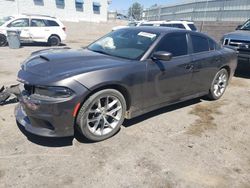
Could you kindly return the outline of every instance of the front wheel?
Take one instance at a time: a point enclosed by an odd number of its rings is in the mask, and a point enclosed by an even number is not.
[[[220,98],[221,98],[225,91],[228,84],[229,76],[228,71],[224,68],[217,72],[217,73],[214,78],[209,91],[208,97],[212,100],[216,100]]]
[[[0,46],[2,47],[7,45],[7,39],[5,35],[1,34],[0,35]]]
[[[86,138],[92,141],[100,141],[108,138],[112,136],[117,133],[120,128],[121,124],[123,123],[126,109],[126,102],[122,94],[116,90],[112,89],[106,89],[98,92],[89,97],[83,105],[80,110],[78,114],[76,122],[79,130]]]

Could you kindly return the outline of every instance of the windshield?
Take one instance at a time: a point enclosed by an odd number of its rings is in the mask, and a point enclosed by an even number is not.
[[[240,29],[241,30],[250,30],[250,20],[246,22]]]
[[[88,47],[89,50],[108,55],[118,57],[135,60],[140,59],[153,43],[159,35],[158,33],[144,32],[140,30],[121,29],[110,33],[92,44]]]
[[[6,22],[10,20],[11,20],[12,17],[8,16],[10,17],[6,17],[0,18],[0,26],[4,24]]]

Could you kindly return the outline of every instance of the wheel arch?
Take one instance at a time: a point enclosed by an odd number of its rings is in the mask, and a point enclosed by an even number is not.
[[[49,41],[49,39],[53,36],[55,36],[59,38],[61,43],[61,37],[59,35],[55,34],[51,34],[48,38],[48,43]]]
[[[98,92],[105,89],[112,89],[116,90],[122,94],[126,102],[126,110],[129,110],[131,106],[131,96],[128,90],[125,86],[123,86],[120,84],[108,84],[104,85],[96,87],[91,90],[90,91],[86,97],[81,101],[80,102],[80,106],[77,113],[75,117],[75,124],[78,116],[78,114],[82,106],[89,97]]]
[[[223,66],[219,69],[221,70],[222,69],[226,69],[228,73],[228,76],[231,77],[231,70],[230,66],[226,65]]]

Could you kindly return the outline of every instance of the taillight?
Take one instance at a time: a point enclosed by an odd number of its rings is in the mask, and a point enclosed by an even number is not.
[[[66,27],[61,28],[65,31],[66,31]]]

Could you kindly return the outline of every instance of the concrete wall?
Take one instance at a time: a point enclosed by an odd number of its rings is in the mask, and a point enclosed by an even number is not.
[[[56,0],[39,0],[41,1],[35,0],[0,0],[0,17],[10,15],[14,15],[23,13],[36,14],[41,14],[53,16],[57,17],[62,20],[67,21],[87,21],[94,22],[107,21],[108,0],[84,0],[83,9],[82,11],[77,10],[75,6],[75,0],[63,0],[65,1],[65,5],[66,6],[62,7],[56,5]],[[93,2],[99,2],[101,5],[100,10],[100,14],[95,14],[93,11]]]
[[[79,43],[79,40],[83,45],[83,46],[92,42],[98,38],[106,34],[111,31],[113,27],[118,26],[126,25],[129,23],[125,21],[115,20],[114,21],[102,22],[98,23],[84,22],[75,23],[69,22],[64,22],[66,29],[68,37],[66,42],[73,43]],[[235,31],[235,28],[239,25],[243,23],[241,22],[204,22],[202,32],[206,33],[217,41],[219,42],[219,41],[225,33]],[[195,22],[195,24],[199,31],[200,31],[202,22]],[[78,32],[75,31],[78,30]]]
[[[202,32],[206,33],[207,34],[213,38],[217,41],[219,41],[225,33],[231,32],[235,30],[237,26],[242,24],[245,22],[204,22],[202,28]],[[200,32],[201,28],[202,22],[195,22],[196,27],[199,29]]]
[[[147,20],[180,20],[207,21],[244,21],[250,17],[250,0],[190,0],[188,1],[184,1],[180,3],[179,1],[168,5],[163,5],[150,8],[144,11],[143,18]]]

